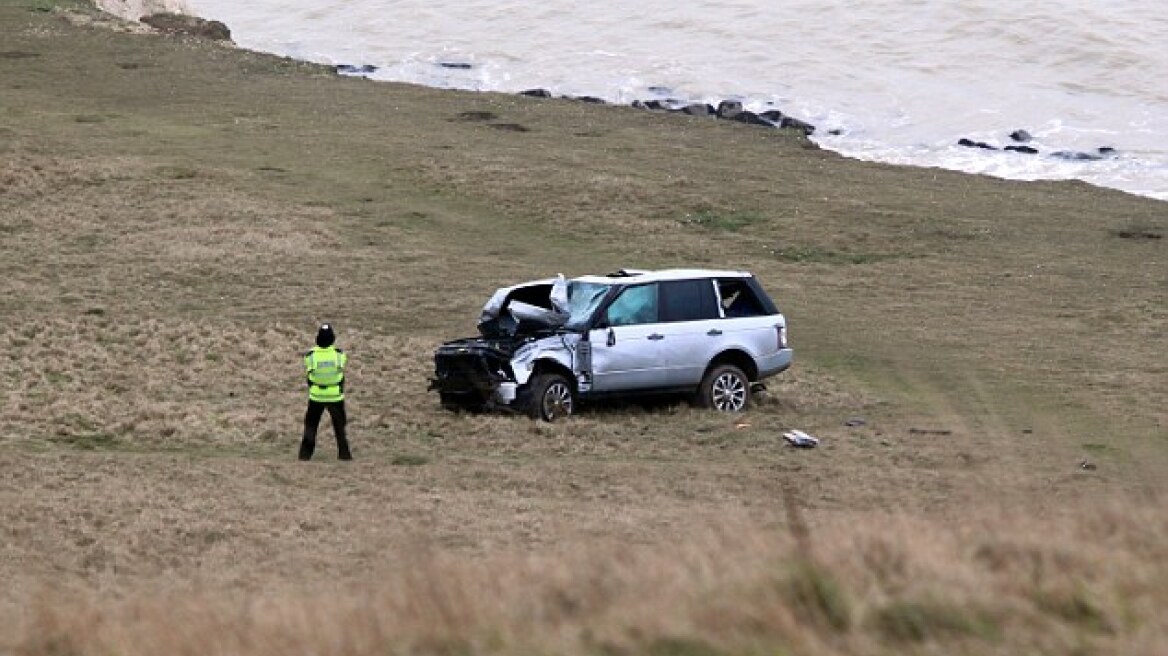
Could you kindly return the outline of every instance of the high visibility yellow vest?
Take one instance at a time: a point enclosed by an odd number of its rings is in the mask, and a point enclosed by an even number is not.
[[[341,350],[332,346],[325,348],[315,347],[305,355],[304,361],[309,385],[309,396],[311,400],[321,402],[334,402],[343,400],[344,369],[347,361],[347,355]]]

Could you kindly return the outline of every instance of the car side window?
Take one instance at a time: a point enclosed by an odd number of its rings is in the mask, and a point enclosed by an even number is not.
[[[708,279],[669,281],[661,283],[660,306],[660,321],[667,322],[693,321],[718,318],[719,315],[713,280]]]
[[[719,279],[718,284],[718,289],[724,316],[728,318],[734,318],[764,316],[768,314],[765,307],[759,300],[751,287],[743,279]]]
[[[650,323],[656,323],[658,319],[658,285],[654,284],[639,285],[626,287],[607,308],[606,313],[607,326],[613,326],[632,325]]]

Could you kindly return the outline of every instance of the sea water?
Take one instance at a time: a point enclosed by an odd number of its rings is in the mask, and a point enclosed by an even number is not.
[[[196,15],[226,22],[239,46],[317,62],[377,67],[368,77],[437,87],[510,92],[542,87],[557,95],[589,95],[617,103],[654,99],[717,104],[722,99],[740,100],[751,110],[775,109],[818,126],[813,138],[823,147],[864,160],[953,169],[1015,179],[1075,179],[1168,201],[1168,3],[1163,0],[910,0],[734,0],[542,1],[489,0],[440,3],[424,0],[184,0]],[[961,138],[984,143],[996,150],[958,146]],[[1038,155],[1000,150],[1009,145],[1033,147]],[[1032,137],[1024,145],[1008,135],[1022,129]],[[1067,159],[1067,154],[1098,155],[1100,159]]]

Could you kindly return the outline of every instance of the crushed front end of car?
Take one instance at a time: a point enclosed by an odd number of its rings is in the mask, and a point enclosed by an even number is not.
[[[521,343],[508,339],[466,338],[444,343],[435,352],[435,374],[430,383],[430,390],[438,390],[442,407],[476,411],[508,406],[515,398],[516,382],[510,363],[511,357]]]
[[[480,336],[459,339],[444,343],[434,352],[435,372],[428,389],[438,391],[442,407],[452,410],[482,411],[493,410],[524,410],[523,388],[530,375],[530,369],[523,367],[533,353],[565,350],[571,340],[564,335],[561,327],[567,319],[567,281],[561,276],[555,279],[539,280],[497,290],[484,307],[478,325]]]

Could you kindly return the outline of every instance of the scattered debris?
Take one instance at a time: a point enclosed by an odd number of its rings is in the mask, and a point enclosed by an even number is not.
[[[1021,432],[1026,435],[1033,434],[1033,429],[1029,428],[1024,428]]]
[[[862,417],[853,417],[848,419],[844,422],[845,426],[852,427],[857,427],[866,425],[866,420]]]
[[[1095,471],[1098,467],[1093,463],[1086,460],[1082,460],[1079,465],[1080,469],[1088,471]]]
[[[751,426],[751,424],[747,422],[738,422],[733,426],[737,429],[742,429],[747,428]]]
[[[796,429],[783,433],[783,437],[791,446],[799,448],[813,448],[819,446],[819,439]]]

